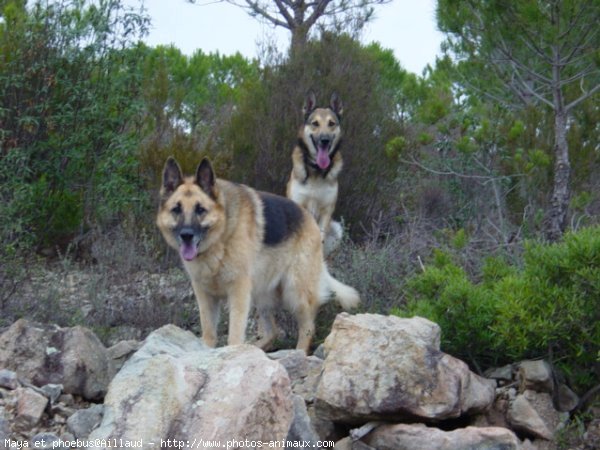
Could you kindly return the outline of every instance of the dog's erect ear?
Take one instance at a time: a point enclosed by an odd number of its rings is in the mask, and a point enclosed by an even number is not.
[[[183,182],[183,176],[180,167],[176,161],[173,157],[169,157],[166,162],[163,171],[161,195],[167,196],[173,193]]]
[[[209,160],[205,157],[201,162],[198,167],[196,173],[196,182],[206,194],[208,194],[212,199],[216,199],[215,190],[215,176],[214,171],[211,164]]]
[[[343,106],[342,102],[340,98],[336,92],[333,92],[330,101],[330,108],[335,112],[338,117],[341,117],[343,113]]]
[[[303,115],[306,117],[316,108],[316,96],[313,90],[311,88],[307,93],[305,99],[302,110]]]

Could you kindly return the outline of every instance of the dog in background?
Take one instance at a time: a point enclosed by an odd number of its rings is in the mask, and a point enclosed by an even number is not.
[[[329,107],[317,107],[316,96],[311,89],[307,94],[302,110],[304,117],[304,122],[299,131],[297,143],[292,153],[293,168],[287,186],[286,193],[287,197],[308,210],[318,223],[324,243],[324,252],[325,256],[329,255],[340,243],[342,235],[342,227],[339,222],[331,221],[338,195],[338,177],[343,165],[340,147],[342,134],[341,119],[343,108],[341,100],[337,94],[333,93],[331,97]]]
[[[269,348],[277,334],[274,312],[283,305],[294,314],[298,325],[297,348],[308,352],[315,329],[314,321],[319,307],[334,296],[344,309],[354,308],[360,301],[357,291],[333,278],[328,272],[323,256],[320,230],[312,215],[287,198],[256,191],[246,186],[216,178],[210,162],[205,159],[200,163],[194,176],[184,177],[178,163],[170,157],[164,167],[159,209],[156,222],[167,243],[178,251],[191,282],[199,308],[203,341],[213,348],[217,343],[217,329],[221,301],[229,303],[229,324],[228,345],[243,344],[252,300],[258,312],[260,338],[256,344],[262,348]]]

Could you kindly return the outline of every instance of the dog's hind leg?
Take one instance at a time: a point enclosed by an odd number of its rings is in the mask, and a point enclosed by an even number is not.
[[[278,334],[278,329],[274,315],[277,298],[281,295],[281,289],[277,287],[276,291],[267,292],[267,291],[258,293],[253,295],[258,316],[258,340],[253,344],[266,351],[271,350],[273,342],[276,338]]]
[[[312,301],[306,301],[299,305],[295,311],[295,315],[298,327],[298,339],[296,349],[304,350],[307,355],[315,332],[315,326],[314,322],[318,309],[318,305],[316,301],[316,295],[314,295]]]
[[[315,330],[314,322],[319,308],[318,296],[314,289],[303,287],[299,287],[294,284],[288,284],[284,289],[284,297],[286,305],[293,313],[296,319],[298,331],[298,339],[296,348],[302,350],[308,354]]]
[[[272,345],[277,336],[277,327],[274,314],[274,310],[271,308],[264,308],[257,308],[258,314],[258,334],[259,338],[254,344],[265,351],[272,350]]]

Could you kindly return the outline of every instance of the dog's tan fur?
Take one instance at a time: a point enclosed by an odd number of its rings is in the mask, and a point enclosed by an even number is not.
[[[309,91],[303,107],[305,121],[299,131],[298,142],[292,153],[293,168],[287,185],[286,196],[308,210],[313,216],[318,224],[324,240],[328,235],[339,233],[341,239],[341,228],[338,223],[336,229],[332,231],[332,217],[338,197],[338,178],[343,166],[343,160],[339,147],[342,135],[340,123],[341,115],[343,110],[341,102],[336,93],[332,94],[329,108],[316,108],[316,100],[314,92]],[[322,139],[326,139],[329,143],[327,151],[329,164],[325,167],[319,164],[318,148]]]
[[[229,305],[229,345],[244,343],[248,316],[253,300],[259,314],[259,329],[262,335],[257,345],[263,348],[269,347],[277,334],[273,313],[277,307],[286,306],[296,317],[299,332],[297,348],[308,351],[314,331],[314,319],[320,306],[333,295],[346,310],[359,304],[359,295],[354,289],[339,282],[329,275],[323,259],[320,230],[311,215],[285,198],[258,192],[246,186],[215,178],[212,167],[206,158],[199,166],[195,176],[184,178],[177,163],[170,157],[165,166],[161,191],[161,203],[157,217],[157,224],[169,246],[180,250],[180,255],[191,282],[199,306],[203,340],[209,347],[217,344],[217,327],[221,300],[226,300]]]

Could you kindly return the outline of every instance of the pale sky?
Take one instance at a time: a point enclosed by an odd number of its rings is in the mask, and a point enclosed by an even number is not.
[[[238,51],[247,58],[257,58],[259,51],[259,42],[267,40],[276,40],[279,50],[285,50],[289,44],[289,31],[280,28],[275,29],[247,15],[245,11],[235,6],[219,0],[197,0],[196,4],[191,4],[183,0],[145,0],[144,3],[152,21],[150,32],[145,41],[152,46],[173,44],[185,54],[190,55],[198,48],[207,53],[217,51],[222,54],[229,55]],[[368,26],[362,37],[362,42],[366,44],[375,41],[379,42],[382,46],[393,50],[401,66],[420,75],[427,63],[433,63],[440,52],[440,46],[443,36],[435,27],[435,0],[394,0],[390,3],[376,7],[375,18]],[[123,0],[126,5],[138,5],[141,0]]]

